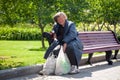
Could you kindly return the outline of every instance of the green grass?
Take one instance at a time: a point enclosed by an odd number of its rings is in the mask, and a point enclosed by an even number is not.
[[[45,62],[45,59],[43,59],[44,54],[47,48],[46,49],[40,48],[42,47],[41,42],[42,41],[14,41],[0,40],[0,70],[5,69],[17,67],[24,66],[32,65],[37,64],[41,64]],[[46,40],[45,43],[46,47],[48,47],[48,43]],[[84,57],[88,56],[88,54],[83,54],[83,58]],[[102,53],[100,53],[96,53],[93,55],[98,55]]]
[[[41,46],[41,41],[0,41],[0,69],[4,69],[16,67],[22,66],[26,66],[40,63],[44,63],[45,61],[43,58],[43,56],[45,52],[46,49],[42,49]],[[46,41],[45,43],[48,48],[47,44],[48,46],[48,44]]]

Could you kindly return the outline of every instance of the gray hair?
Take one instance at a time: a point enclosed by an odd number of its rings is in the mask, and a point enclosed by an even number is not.
[[[61,15],[65,17],[66,20],[67,18],[67,17],[65,13],[63,12],[59,12],[55,14],[53,18],[55,22],[57,22],[57,18],[61,16]]]

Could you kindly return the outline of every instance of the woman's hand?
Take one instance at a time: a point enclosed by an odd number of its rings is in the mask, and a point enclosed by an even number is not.
[[[67,45],[67,43],[64,43],[63,45],[63,49],[64,53],[65,53]]]

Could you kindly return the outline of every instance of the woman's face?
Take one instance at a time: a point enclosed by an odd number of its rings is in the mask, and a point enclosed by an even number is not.
[[[64,27],[65,21],[65,17],[62,15],[60,15],[57,19],[57,23],[58,23]]]

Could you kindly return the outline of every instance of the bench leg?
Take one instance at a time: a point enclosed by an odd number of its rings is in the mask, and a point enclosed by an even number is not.
[[[115,55],[114,53],[113,59],[117,59],[117,57],[119,50],[115,50]]]
[[[88,59],[87,64],[88,64],[92,65],[91,61],[92,55],[93,57],[93,53],[89,53],[88,55]]]
[[[108,63],[108,65],[112,65],[114,63],[111,61],[112,51],[105,51],[106,53],[106,60]]]

